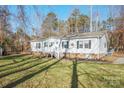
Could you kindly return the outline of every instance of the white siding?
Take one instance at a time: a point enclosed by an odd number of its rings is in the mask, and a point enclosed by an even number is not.
[[[31,50],[34,51],[42,51],[42,42],[31,42]],[[36,48],[36,44],[39,43],[41,44],[41,47],[40,48]]]
[[[31,47],[32,51],[41,51],[49,53],[50,52],[56,52],[58,51],[62,53],[64,52],[65,54],[65,52],[68,53],[88,53],[86,54],[92,53],[96,54],[101,53],[107,53],[107,46],[105,49],[103,45],[105,42],[107,45],[105,37],[102,37],[100,40],[97,38],[80,39],[63,40],[57,39],[49,39],[39,42],[31,42]],[[69,48],[62,48],[62,42],[63,42],[65,41],[69,41]],[[85,48],[85,41],[88,41],[91,40],[91,46],[90,50],[89,48]],[[81,48],[77,49],[77,41],[83,41],[83,48]],[[41,48],[39,49],[40,48],[36,48],[36,43],[41,43]],[[50,42],[54,42],[54,44],[51,48],[50,46],[49,48]],[[44,44],[45,42],[49,45],[46,47],[44,47]],[[100,45],[99,43],[100,41]],[[60,44],[60,48],[59,46]]]
[[[74,53],[89,54],[87,55],[92,54],[107,54],[107,41],[105,35],[104,36],[100,38],[98,37],[91,38],[90,36],[90,38],[70,39],[71,40],[63,39],[62,40],[55,38],[49,38],[45,40],[37,42],[31,42],[31,47],[32,51],[45,52],[43,53],[57,54],[58,57],[58,54],[67,53]],[[69,47],[67,48],[62,48],[62,42],[66,42],[64,41],[69,41]],[[77,41],[82,41],[83,43],[83,48],[77,48]],[[90,39],[91,43],[91,48],[85,48],[85,44],[88,40],[88,43]],[[40,48],[36,48],[36,43],[41,43],[41,47]],[[47,43],[47,47],[44,47],[44,43],[46,42]],[[54,43],[53,46],[50,46],[50,43],[52,42]],[[106,47],[103,45],[106,44]]]
[[[89,54],[89,53],[94,53],[97,54],[98,53],[98,49],[100,49],[98,48],[98,39],[97,38],[89,38],[89,39],[73,39],[73,40],[69,40],[69,48],[68,49],[64,49],[61,47],[61,49],[60,50],[61,52],[67,52],[67,53],[88,53]],[[85,41],[88,41],[91,40],[91,48],[89,49],[89,48],[86,48],[84,46]],[[77,41],[83,41],[84,42],[83,44],[83,48],[79,48],[79,49],[77,49]],[[63,41],[67,41],[67,40],[62,40],[62,43]],[[72,43],[74,46],[72,46]],[[61,46],[63,46],[61,45]]]
[[[107,48],[108,50],[107,45],[107,41],[105,35],[102,37],[101,37],[99,42],[100,42],[99,48],[100,54],[107,54]]]
[[[57,48],[58,50],[60,40],[58,39],[48,38],[50,39],[47,39],[43,41],[42,42],[42,49],[40,49],[44,52],[49,53],[53,52],[58,51]],[[47,47],[44,47],[44,44],[47,43]],[[53,43],[53,45],[51,47],[50,44]],[[57,42],[58,42],[58,43],[57,44]]]

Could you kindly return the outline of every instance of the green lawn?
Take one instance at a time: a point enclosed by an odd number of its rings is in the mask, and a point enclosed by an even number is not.
[[[124,65],[106,64],[100,64],[93,62],[79,61],[81,62],[72,61],[68,61],[64,59],[56,60],[58,59],[46,58],[39,58],[33,57],[30,55],[20,55],[22,56],[7,57],[1,58],[0,61],[0,87],[25,87],[23,88],[30,87],[42,87],[49,88],[53,87],[56,88],[60,88],[83,87],[124,87]]]

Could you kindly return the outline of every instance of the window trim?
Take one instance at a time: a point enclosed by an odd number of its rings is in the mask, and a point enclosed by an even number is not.
[[[44,42],[44,48],[48,47],[48,42]]]
[[[68,49],[69,47],[69,41],[62,41],[62,49]],[[66,46],[66,47],[65,48],[65,46]]]
[[[77,49],[83,49],[84,47],[84,41],[82,40],[78,40],[77,43]],[[82,44],[82,48],[81,46]]]
[[[49,47],[52,47],[54,44],[54,42],[49,42]]]
[[[84,42],[84,48],[87,49],[91,49],[92,42],[90,41],[92,40],[85,40],[89,42]],[[87,44],[87,48],[86,46]]]
[[[36,49],[40,49],[41,48],[41,44],[42,43],[38,42],[36,44]]]

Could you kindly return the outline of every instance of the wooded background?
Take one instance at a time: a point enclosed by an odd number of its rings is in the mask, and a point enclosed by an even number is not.
[[[32,6],[35,12],[37,25],[41,28],[38,30],[32,25],[29,18],[26,13],[26,8],[29,6],[23,6],[17,5],[19,6],[16,6],[18,11],[16,11],[16,15],[10,12],[9,7],[7,6],[0,6],[0,46],[3,50],[3,54],[6,55],[6,54],[19,53],[25,51],[30,51],[30,40],[42,38],[47,38],[51,36],[63,36],[69,34],[74,34],[79,33],[90,32],[90,17],[80,12],[80,8],[74,8],[70,14],[69,18],[66,19],[68,20],[62,20],[52,11],[50,12],[45,16],[44,17],[40,11],[38,11],[39,6]],[[99,20],[93,21],[93,31],[102,31],[107,30],[109,35],[110,45],[109,44],[109,49],[113,49],[116,51],[124,51],[124,6],[108,6],[109,10],[109,15],[110,15],[107,20],[103,20],[102,22]],[[12,17],[19,24],[16,30],[17,31],[13,31],[12,26],[12,22],[10,22],[11,18]],[[29,35],[28,30],[27,32],[27,27],[31,29],[32,29],[32,35]],[[98,12],[95,17],[97,17],[96,18],[100,16]],[[49,6],[50,9],[55,6]],[[44,22],[39,22],[42,20]]]

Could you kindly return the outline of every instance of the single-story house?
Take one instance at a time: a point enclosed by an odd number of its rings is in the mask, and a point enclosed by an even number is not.
[[[32,52],[38,52],[48,54],[54,56],[58,58],[64,57],[71,58],[76,58],[85,59],[83,58],[92,59],[98,59],[104,56],[108,53],[108,45],[109,41],[108,38],[107,31],[101,31],[99,32],[88,32],[76,34],[67,35],[62,37],[51,37],[46,39],[31,41],[31,48]]]

